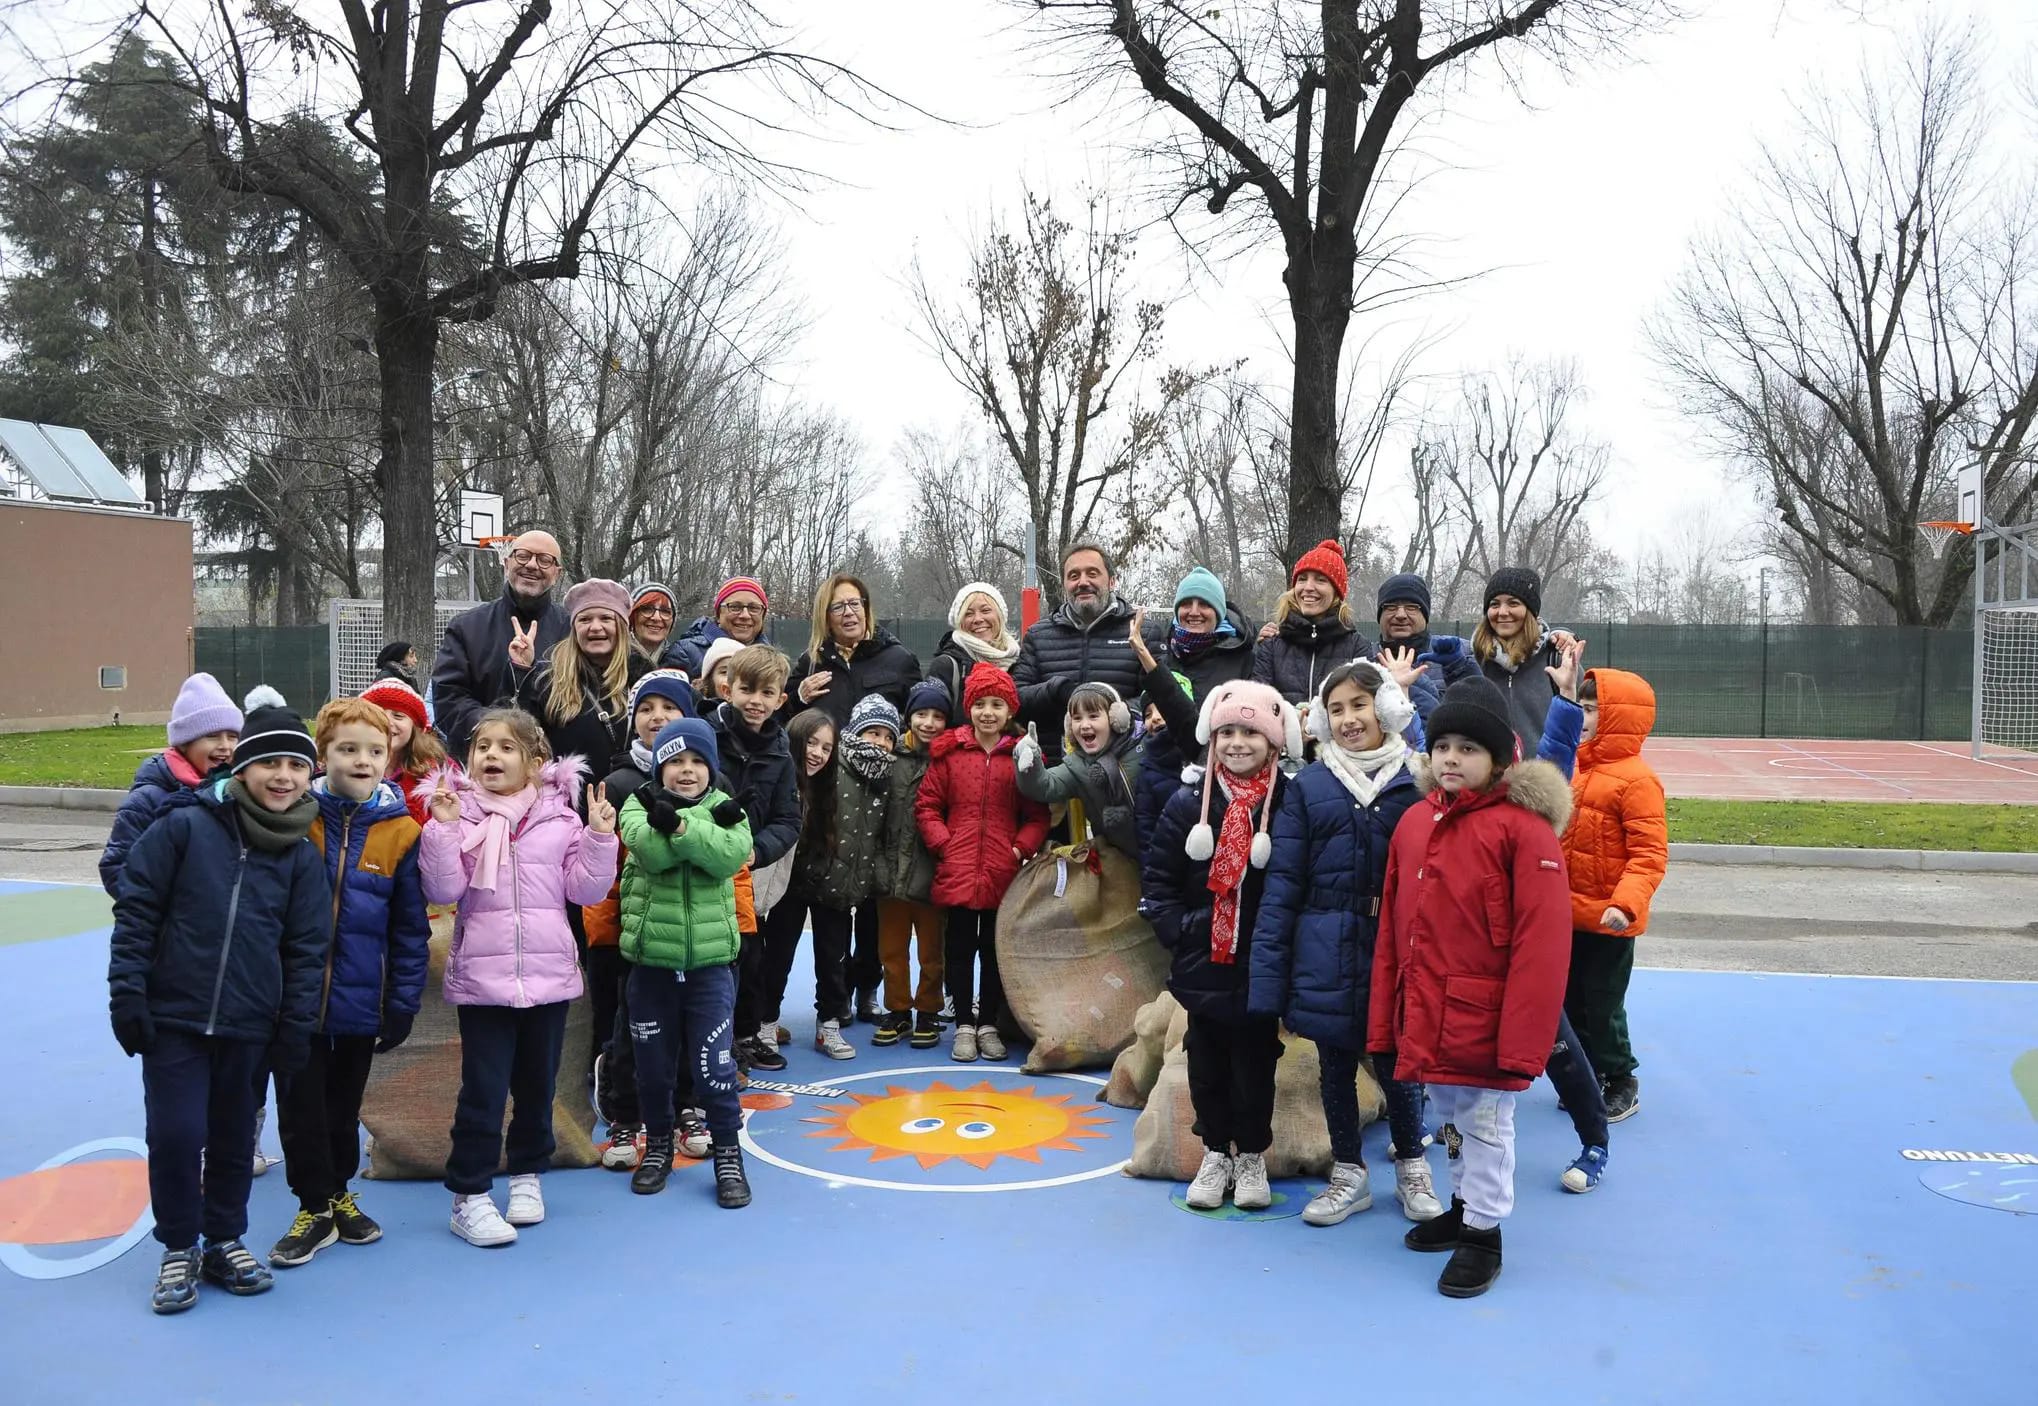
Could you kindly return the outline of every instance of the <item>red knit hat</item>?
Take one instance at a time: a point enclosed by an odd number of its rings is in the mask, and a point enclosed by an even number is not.
[[[377,681],[359,695],[362,700],[373,704],[391,713],[401,713],[408,717],[418,731],[428,731],[430,727],[424,700],[416,690],[396,679],[382,679]]]
[[[1348,592],[1348,574],[1346,560],[1340,543],[1326,538],[1300,557],[1290,577],[1291,587],[1296,576],[1305,570],[1315,571],[1329,578],[1339,598],[1344,599]]]
[[[975,664],[964,683],[963,704],[965,711],[973,708],[976,702],[987,696],[1001,697],[1015,714],[1019,710],[1019,700],[1015,686],[1008,672],[992,664],[980,662]]]
[[[718,590],[713,599],[713,610],[717,615],[726,598],[738,592],[748,592],[756,595],[761,604],[768,610],[768,598],[764,589],[760,582],[753,578],[745,576],[737,576],[726,581]]]

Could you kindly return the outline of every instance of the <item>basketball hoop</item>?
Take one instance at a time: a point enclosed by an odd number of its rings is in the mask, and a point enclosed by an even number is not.
[[[1971,535],[1974,530],[1973,522],[1949,521],[1925,521],[1917,524],[1917,528],[1935,559],[1942,559],[1949,544],[1954,537]]]
[[[477,549],[486,549],[492,551],[500,563],[506,565],[513,544],[516,539],[514,535],[481,537],[476,544]]]

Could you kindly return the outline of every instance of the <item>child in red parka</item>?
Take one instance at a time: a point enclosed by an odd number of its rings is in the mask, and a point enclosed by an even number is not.
[[[958,1062],[1003,1058],[1007,1052],[996,1027],[1004,1002],[995,953],[995,912],[1024,860],[1046,841],[1049,819],[1046,808],[1019,793],[1013,751],[1018,735],[1013,723],[1020,702],[1009,674],[990,663],[977,663],[965,680],[962,703],[969,721],[938,736],[929,747],[930,763],[916,799],[916,823],[937,865],[931,896],[933,904],[948,909],[944,946],[945,981],[957,1017],[951,1057]],[[975,986],[978,960],[983,968],[980,1000]]]
[[[1406,810],[1391,841],[1374,959],[1367,1048],[1396,1055],[1396,1078],[1427,1082],[1450,1151],[1453,1197],[1449,1211],[1408,1231],[1403,1242],[1416,1251],[1454,1251],[1437,1284],[1443,1295],[1465,1299],[1484,1293],[1501,1271],[1500,1223],[1513,1206],[1515,1095],[1543,1072],[1559,1020],[1570,956],[1570,895],[1559,837],[1569,817],[1571,794],[1560,771],[1545,761],[1519,762],[1505,698],[1493,683],[1477,675],[1451,685],[1428,722],[1432,750],[1415,774],[1425,796]]]

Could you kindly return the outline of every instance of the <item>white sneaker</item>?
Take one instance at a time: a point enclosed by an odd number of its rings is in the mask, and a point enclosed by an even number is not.
[[[509,1192],[506,1219],[510,1226],[529,1226],[542,1223],[545,1218],[545,1208],[539,1174],[526,1174],[512,1175],[509,1180]]]
[[[472,1245],[485,1248],[497,1247],[515,1243],[518,1231],[504,1219],[487,1194],[467,1195],[455,1194],[450,1225],[452,1232]]]
[[[1233,1169],[1232,1158],[1225,1153],[1208,1150],[1185,1196],[1186,1203],[1191,1209],[1212,1210],[1220,1208],[1231,1186]]]
[[[611,1126],[608,1138],[601,1146],[601,1164],[604,1168],[617,1171],[634,1171],[641,1163],[645,1148],[646,1136],[642,1124]]]
[[[676,1149],[686,1157],[696,1160],[705,1160],[712,1150],[712,1139],[702,1110],[689,1108],[680,1111],[676,1121]]]
[[[1408,1219],[1419,1223],[1434,1219],[1444,1214],[1445,1208],[1435,1193],[1430,1167],[1425,1157],[1417,1157],[1395,1161],[1396,1184],[1395,1193]]]
[[[995,1026],[978,1026],[976,1033],[976,1041],[978,1052],[982,1058],[990,1060],[1004,1060],[1008,1054],[1006,1046]]]
[[[815,1039],[816,1048],[831,1059],[846,1060],[855,1058],[857,1051],[841,1034],[839,1022],[831,1020],[820,1023],[817,1029]]]
[[[977,1032],[974,1027],[959,1025],[955,1029],[951,1053],[952,1060],[956,1062],[975,1062],[979,1057]]]
[[[1368,1170],[1364,1165],[1353,1163],[1335,1163],[1329,1178],[1329,1185],[1309,1202],[1302,1214],[1303,1223],[1315,1226],[1330,1226],[1338,1224],[1353,1214],[1369,1209],[1372,1203]]]
[[[1241,1153],[1235,1158],[1233,1170],[1234,1181],[1233,1204],[1240,1209],[1264,1209],[1272,1205],[1272,1195],[1263,1155]]]

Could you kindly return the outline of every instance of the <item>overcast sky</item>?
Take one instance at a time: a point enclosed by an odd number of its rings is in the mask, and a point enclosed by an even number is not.
[[[1651,538],[1668,544],[1702,511],[1735,525],[1757,515],[1756,497],[1694,448],[1692,431],[1668,405],[1645,352],[1640,326],[1682,268],[1689,240],[1717,218],[1763,142],[1789,132],[1792,102],[1817,82],[1846,87],[1866,53],[1881,56],[1936,8],[1919,0],[1882,0],[1865,20],[1841,0],[1692,0],[1695,19],[1635,42],[1625,64],[1572,77],[1533,72],[1520,99],[1497,87],[1489,68],[1473,92],[1435,93],[1423,141],[1452,160],[1421,200],[1421,225],[1449,240],[1430,260],[1434,274],[1485,276],[1398,313],[1382,340],[1390,349],[1419,334],[1440,338],[1419,369],[1441,377],[1500,362],[1510,350],[1577,360],[1591,394],[1589,423],[1614,448],[1614,483],[1596,518],[1601,536],[1626,549]],[[798,198],[799,212],[783,215],[793,274],[812,321],[793,384],[850,415],[881,465],[906,427],[954,425],[971,409],[916,337],[900,282],[914,254],[952,285],[959,276],[965,238],[994,209],[1013,209],[1022,179],[1072,200],[1082,189],[1124,190],[1122,122],[1098,98],[1071,105],[1027,43],[1036,33],[1022,11],[994,0],[886,0],[872,5],[803,0],[785,9],[814,49],[846,62],[960,126],[916,122],[903,132],[846,133],[815,159],[838,183]],[[1169,327],[1168,359],[1195,363],[1248,355],[1258,376],[1285,389],[1288,380],[1275,332],[1287,323],[1276,254],[1197,272],[1164,226],[1143,237],[1138,265],[1145,288],[1186,294]],[[1983,0],[1937,12],[1984,19],[2006,68],[2038,52],[2038,5],[2026,0]],[[1401,524],[1401,460],[1385,464],[1369,516]],[[1143,97],[1120,90],[1117,112],[1142,111]]]

